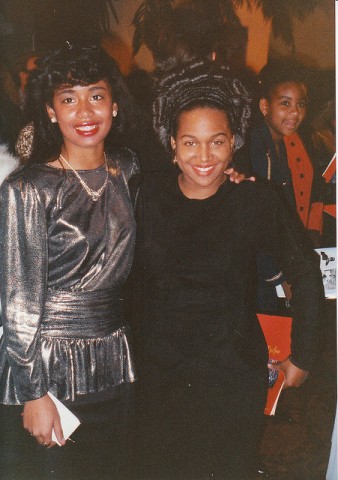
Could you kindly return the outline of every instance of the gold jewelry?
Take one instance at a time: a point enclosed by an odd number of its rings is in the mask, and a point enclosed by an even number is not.
[[[108,170],[107,168],[106,171],[106,177],[104,182],[100,189],[96,191],[92,190],[85,182],[78,173],[69,163],[61,153],[60,152],[59,159],[60,161],[60,159],[64,161],[70,168],[74,173],[80,182],[81,185],[94,202],[96,202],[100,197],[105,189],[105,188],[107,184],[109,175]],[[105,161],[104,165],[107,166],[107,160],[105,152],[104,153],[104,157]]]
[[[266,152],[267,162],[267,180],[271,181],[271,170],[272,164],[270,155],[270,151],[269,150]]]

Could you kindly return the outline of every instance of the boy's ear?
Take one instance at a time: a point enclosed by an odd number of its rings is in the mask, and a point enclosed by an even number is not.
[[[259,107],[261,112],[265,117],[267,114],[269,109],[269,105],[267,99],[263,98],[259,100]]]

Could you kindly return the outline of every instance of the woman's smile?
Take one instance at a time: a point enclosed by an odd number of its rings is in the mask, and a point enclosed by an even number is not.
[[[85,137],[95,135],[99,130],[99,125],[96,123],[90,122],[86,122],[80,125],[76,125],[75,128],[76,132],[80,135]]]
[[[202,166],[194,165],[192,167],[198,175],[205,176],[211,175],[215,168],[215,165],[206,166]]]
[[[53,106],[47,106],[47,110],[50,117],[55,117],[62,134],[67,151],[71,146],[84,147],[89,147],[102,145],[111,127],[114,110],[117,111],[117,104],[113,102],[111,88],[104,79],[96,83],[84,86],[62,86],[55,92],[53,100]]]
[[[174,138],[171,139],[172,147],[176,153],[176,159],[181,172],[179,182],[182,192],[189,198],[201,199],[207,198],[215,193],[226,178],[224,172],[228,166],[232,156],[232,149],[234,138],[229,125],[228,119],[225,112],[216,108],[210,107],[198,107],[191,110],[184,111],[179,115],[177,132]]]

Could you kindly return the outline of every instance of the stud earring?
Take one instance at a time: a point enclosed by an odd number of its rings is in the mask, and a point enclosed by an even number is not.
[[[175,164],[177,164],[176,151],[174,148],[172,151],[172,162]]]
[[[57,118],[55,117],[51,117],[50,119],[52,123],[57,123]]]
[[[112,115],[114,117],[116,117],[118,112],[115,110],[113,110]]]

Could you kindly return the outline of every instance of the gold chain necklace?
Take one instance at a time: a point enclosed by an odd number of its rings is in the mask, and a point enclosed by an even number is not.
[[[85,182],[81,177],[78,172],[74,169],[62,154],[59,155],[59,161],[60,159],[65,162],[74,173],[80,182],[80,183],[86,192],[91,198],[95,203],[100,197],[105,189],[105,188],[107,184],[109,175],[108,170],[107,168],[106,173],[106,177],[104,182],[102,186],[96,191],[92,190]],[[107,166],[107,160],[105,152],[104,151],[105,166]]]

